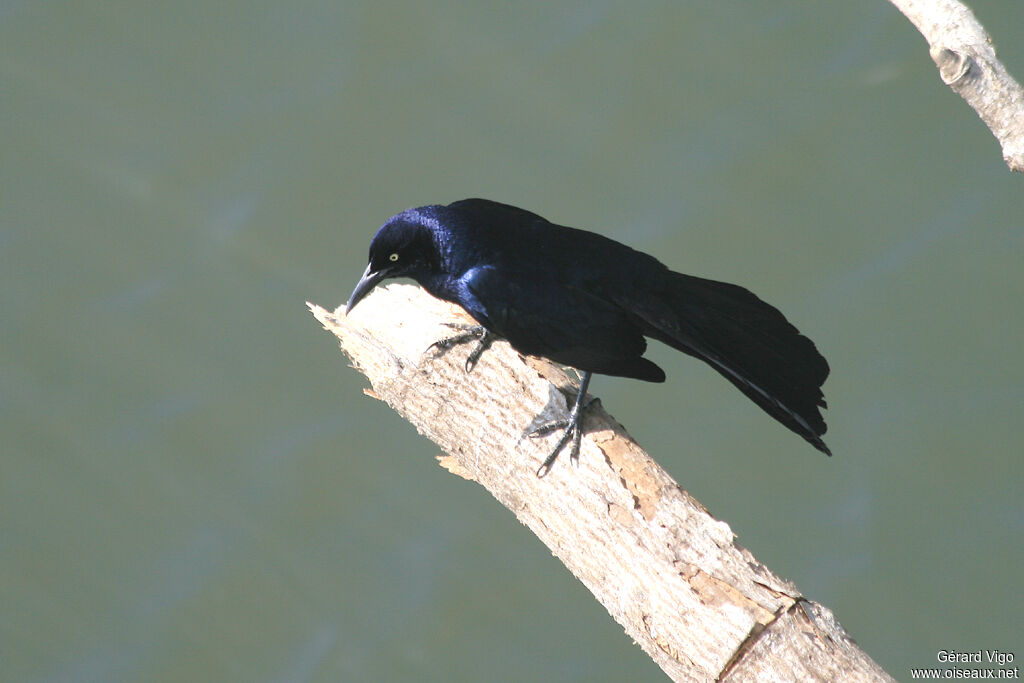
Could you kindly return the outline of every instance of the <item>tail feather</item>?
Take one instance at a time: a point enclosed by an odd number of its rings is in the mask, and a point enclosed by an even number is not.
[[[645,334],[706,362],[769,414],[827,455],[832,454],[821,438],[827,427],[819,409],[827,407],[821,388],[829,373],[829,366],[810,339],[804,336],[775,308],[741,286],[669,272],[656,289],[660,294],[650,298],[635,312],[640,318]]]

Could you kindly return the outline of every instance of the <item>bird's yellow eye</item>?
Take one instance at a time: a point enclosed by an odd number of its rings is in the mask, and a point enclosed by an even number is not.
[[[389,260],[392,262],[397,262],[399,258],[399,254],[397,252],[395,253],[391,253],[389,256]]]

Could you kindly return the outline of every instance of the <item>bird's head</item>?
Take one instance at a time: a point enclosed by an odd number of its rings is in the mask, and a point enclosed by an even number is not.
[[[432,207],[423,207],[405,211],[390,218],[378,231],[370,244],[368,265],[350,297],[346,309],[346,315],[378,284],[387,278],[409,277],[422,283],[422,279],[439,270],[440,266],[439,250],[435,238],[437,221],[429,211]]]

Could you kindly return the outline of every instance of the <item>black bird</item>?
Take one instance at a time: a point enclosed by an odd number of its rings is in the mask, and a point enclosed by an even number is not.
[[[443,350],[475,338],[479,343],[466,362],[469,371],[493,339],[504,339],[520,353],[545,358],[581,371],[580,389],[569,417],[533,431],[535,437],[564,427],[564,435],[536,474],[544,476],[571,437],[571,460],[578,460],[586,392],[593,372],[662,383],[666,376],[659,366],[643,357],[649,336],[707,363],[770,415],[827,455],[832,454],[821,438],[827,428],[819,409],[827,406],[820,388],[830,369],[814,345],[775,308],[740,286],[673,272],[655,258],[599,234],[557,225],[529,211],[484,199],[467,199],[446,205],[431,205],[406,210],[385,221],[369,247],[369,264],[347,303],[347,313],[383,279],[410,277],[435,297],[461,305],[480,325],[431,345]]]

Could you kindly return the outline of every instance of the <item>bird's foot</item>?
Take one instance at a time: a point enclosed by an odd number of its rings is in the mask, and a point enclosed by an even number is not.
[[[497,337],[481,325],[470,325],[459,323],[446,323],[444,325],[460,331],[459,333],[436,341],[428,347],[427,351],[435,350],[435,355],[440,357],[455,346],[473,341],[477,342],[476,346],[466,359],[465,366],[467,373],[472,371],[481,356],[490,346]]]
[[[557,420],[541,425],[529,433],[528,437],[535,438],[543,436],[560,429],[565,430],[552,452],[546,458],[536,472],[539,479],[548,474],[558,456],[565,447],[571,440],[570,460],[573,465],[579,467],[579,454],[583,432],[582,423],[585,411],[598,399],[593,397],[585,401],[586,390],[590,377],[590,373],[584,373],[584,377],[572,409],[566,419]]]
[[[536,438],[560,429],[565,430],[552,452],[548,455],[536,472],[538,478],[544,477],[550,470],[558,456],[571,439],[570,460],[574,465],[578,466],[582,435],[582,430],[578,419],[574,425],[567,420],[558,420],[541,426],[529,433],[529,437]]]

